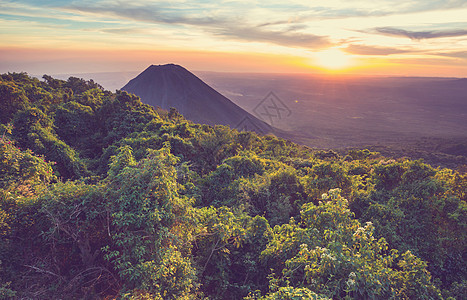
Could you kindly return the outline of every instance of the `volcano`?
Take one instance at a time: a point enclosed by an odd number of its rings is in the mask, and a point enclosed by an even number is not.
[[[122,90],[132,93],[140,97],[143,103],[168,110],[172,107],[176,109],[186,118],[196,123],[212,125],[226,125],[239,130],[254,131],[261,134],[273,133],[277,130],[249,113],[215,90],[205,83],[191,72],[179,65],[171,64],[164,65],[152,65],[126,84]]]

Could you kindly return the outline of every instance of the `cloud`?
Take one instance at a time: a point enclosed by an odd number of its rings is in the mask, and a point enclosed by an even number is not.
[[[467,1],[463,0],[413,0],[409,1],[405,0],[381,0],[377,1],[365,0],[354,1],[342,0],[333,0],[331,1],[314,1],[302,2],[303,5],[293,12],[294,18],[298,18],[305,21],[352,18],[359,17],[363,18],[368,17],[379,17],[419,13],[437,11],[442,11],[455,9],[459,9],[467,7]],[[264,1],[268,4],[262,4],[262,8],[270,8],[270,1]],[[283,13],[287,5],[280,8]],[[287,19],[281,22],[289,22]],[[270,22],[273,24],[278,22]]]
[[[250,24],[241,17],[228,15],[228,16],[211,13],[211,15],[198,11],[199,8],[174,9],[167,4],[161,3],[145,6],[136,4],[130,5],[119,5],[106,3],[108,5],[80,6],[76,4],[69,7],[70,10],[81,12],[114,16],[140,22],[171,25],[176,26],[188,26],[195,27],[215,36],[251,42],[263,42],[285,46],[294,47],[302,47],[310,49],[317,49],[332,45],[328,38],[329,37],[316,35],[300,31],[306,28],[304,24],[290,23],[289,21],[287,28],[272,30],[268,30],[267,27],[274,24]]]
[[[410,31],[402,29],[391,27],[379,27],[372,30],[373,31],[384,35],[406,37],[415,40],[428,39],[450,37],[455,37],[467,35],[467,29],[438,30],[424,31]]]
[[[419,0],[417,5],[420,9],[429,10],[439,10],[452,9],[456,9],[460,8],[467,7],[467,2],[464,0]]]
[[[98,30],[105,33],[120,34],[124,34],[122,35],[131,34],[138,34],[145,33],[145,30],[138,28],[104,28]]]
[[[456,51],[452,52],[445,52],[431,53],[434,55],[453,58],[458,58],[462,59],[467,60],[467,51]]]
[[[109,15],[137,21],[167,24],[179,24],[202,25],[207,25],[215,23],[223,23],[224,20],[208,16],[199,17],[192,14],[185,13],[183,9],[170,9],[164,6],[164,4],[154,5],[148,5],[144,6],[140,5],[130,5],[117,2],[115,3],[105,5],[97,4],[93,6],[89,5],[85,6],[74,4],[67,8],[72,11]]]
[[[415,51],[412,50],[402,49],[387,47],[382,47],[363,45],[355,45],[353,44],[348,46],[348,47],[344,49],[347,53],[359,55],[379,55],[383,56],[395,54],[410,53]]]
[[[273,31],[262,30],[258,27],[253,27],[233,26],[235,27],[221,28],[212,28],[208,30],[214,34],[214,35],[237,39],[240,40],[254,42],[264,42],[276,44],[284,46],[296,46],[306,48],[311,48],[316,49],[331,46],[331,43],[327,37],[298,32],[293,30]]]

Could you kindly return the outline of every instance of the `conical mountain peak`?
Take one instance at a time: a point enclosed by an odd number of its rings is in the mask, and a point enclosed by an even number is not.
[[[248,119],[255,131],[262,133],[267,133],[272,131],[270,126],[247,112],[222,95],[205,83],[195,75],[180,65],[172,64],[164,65],[151,65],[140,74],[125,85],[122,89],[135,94],[141,98],[142,102],[157,107],[169,110],[172,106],[188,119],[198,123],[213,125],[219,124],[228,126],[239,129],[243,120]]]
[[[183,71],[190,72],[183,67],[179,65],[171,63],[168,64],[160,65],[151,65],[144,71],[142,72],[149,71],[167,71],[176,70],[180,71],[185,70]]]

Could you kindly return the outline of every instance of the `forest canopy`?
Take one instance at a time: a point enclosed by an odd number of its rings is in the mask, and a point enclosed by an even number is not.
[[[65,81],[45,75],[42,80],[20,73],[0,74],[0,298],[63,299],[85,298],[162,299],[461,299],[467,295],[466,242],[467,226],[467,175],[459,169],[434,168],[420,160],[392,159],[368,150],[352,150],[345,154],[308,148],[271,135],[263,136],[226,127],[193,124],[173,109],[169,112],[143,104],[139,98],[122,91],[108,92],[95,82],[72,77]]]

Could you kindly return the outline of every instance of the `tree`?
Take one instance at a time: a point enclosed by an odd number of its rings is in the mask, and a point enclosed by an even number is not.
[[[386,241],[382,238],[378,240],[373,237],[374,226],[369,222],[363,226],[355,219],[349,209],[347,200],[341,197],[339,189],[334,189],[323,195],[323,201],[317,205],[310,203],[303,205],[301,213],[301,222],[298,226],[293,222],[274,229],[274,236],[263,254],[263,259],[271,260],[278,255],[285,255],[279,262],[286,260],[284,265],[278,264],[275,271],[281,271],[282,275],[279,286],[305,288],[316,293],[335,299],[351,298],[360,299],[388,298],[401,299],[428,298],[441,298],[440,293],[431,282],[431,276],[426,269],[427,264],[408,251],[400,255],[397,250],[389,250]]]
[[[86,167],[79,157],[77,152],[63,141],[54,133],[52,128],[53,120],[47,116],[44,112],[37,108],[30,108],[17,113],[14,120],[14,127],[13,134],[16,138],[21,146],[32,150],[47,157],[48,159],[57,163],[56,169],[59,176],[66,178],[78,178],[87,174]]]
[[[29,101],[26,96],[23,90],[14,82],[10,82],[0,81],[0,123],[6,124],[12,120],[14,113],[29,106]]]
[[[112,162],[107,193],[107,198],[113,200],[109,205],[111,216],[111,227],[112,243],[106,249],[106,257],[116,268],[126,290],[133,294],[142,289],[154,297],[160,297],[166,299],[177,299],[185,297],[195,289],[193,284],[195,272],[188,257],[190,253],[190,245],[184,242],[185,238],[189,237],[193,229],[188,213],[191,207],[190,200],[179,196],[175,165],[177,160],[166,147],[158,151],[148,151],[147,157],[135,165],[128,147],[122,149],[120,153]]]

